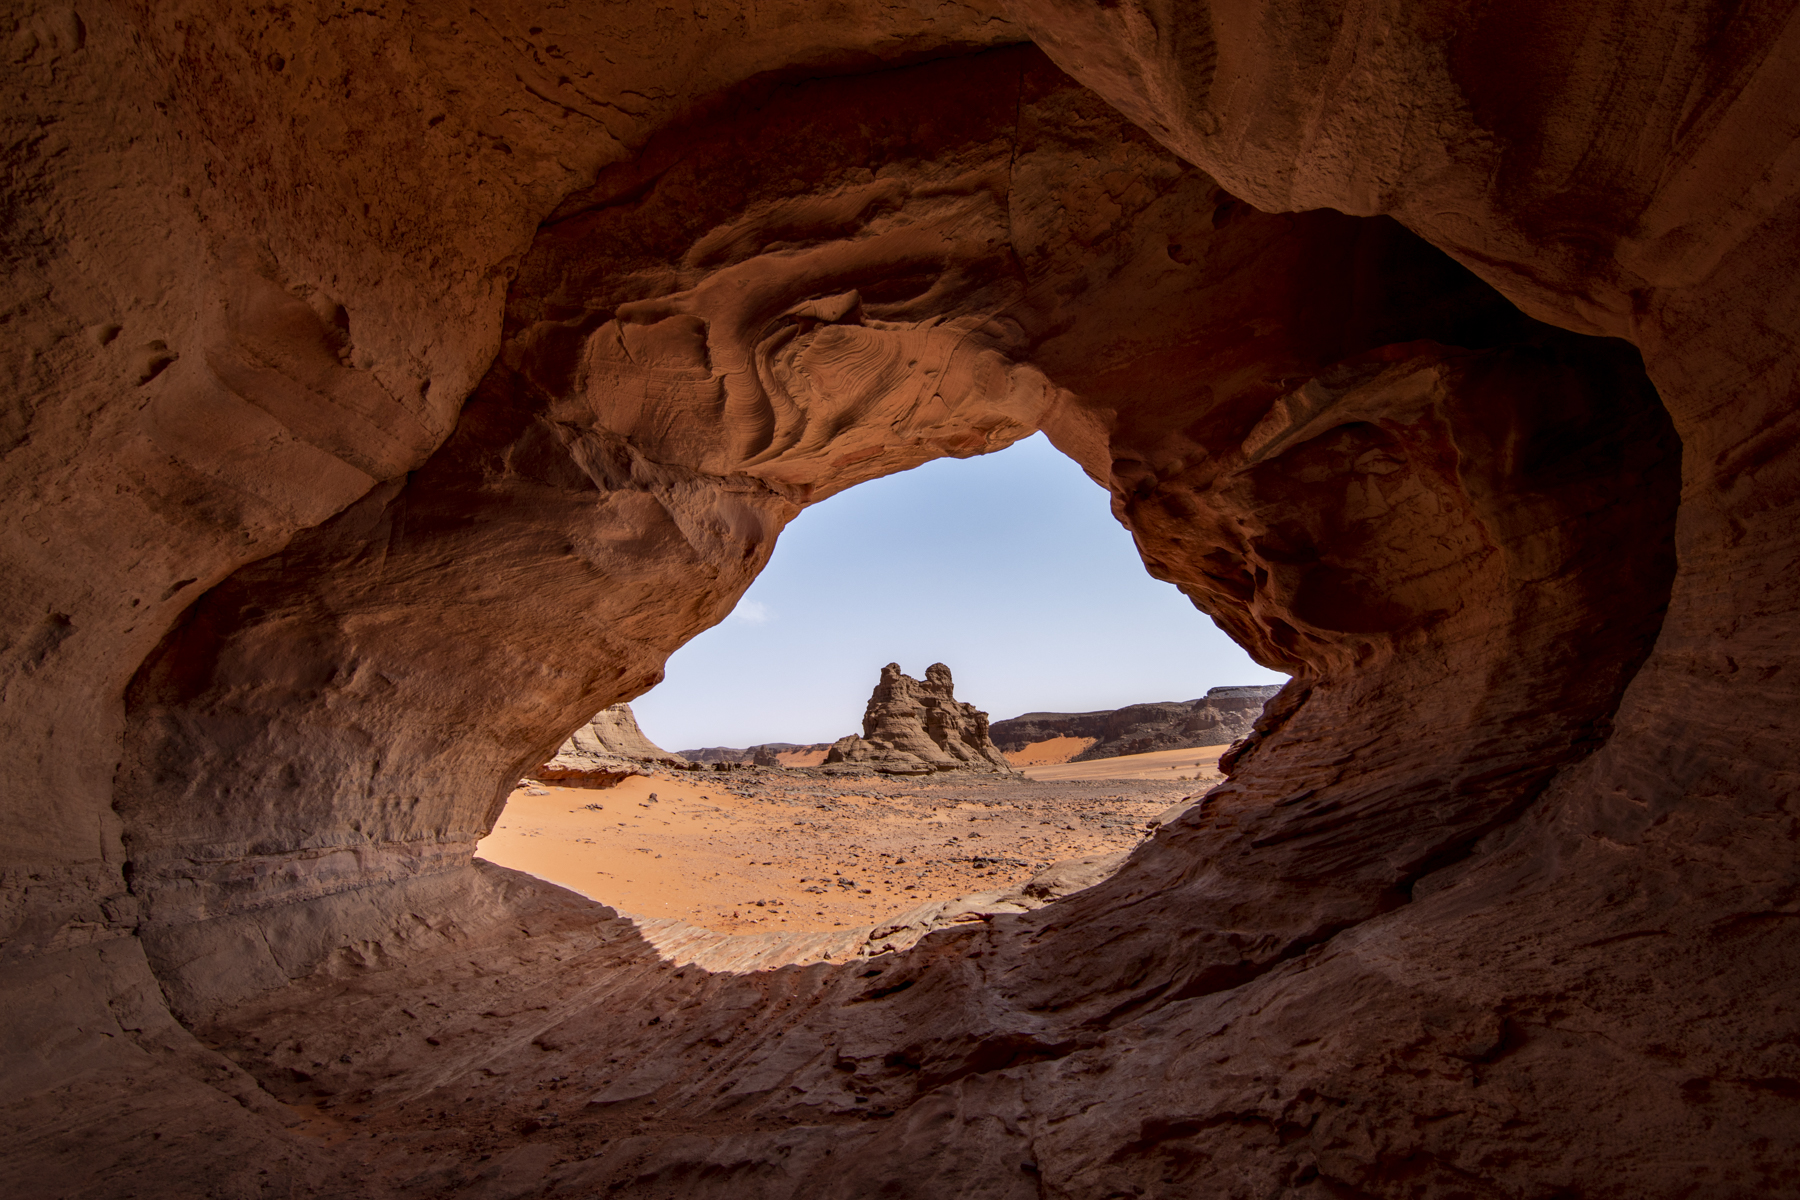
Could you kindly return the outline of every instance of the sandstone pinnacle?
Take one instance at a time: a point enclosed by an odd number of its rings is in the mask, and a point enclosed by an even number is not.
[[[1013,769],[990,736],[988,714],[954,698],[952,674],[946,664],[934,663],[926,670],[923,682],[905,675],[897,663],[886,664],[865,710],[862,736],[850,735],[834,743],[826,758],[826,765],[841,763],[862,764],[886,774],[927,774],[935,771],[964,770],[1011,773]]]

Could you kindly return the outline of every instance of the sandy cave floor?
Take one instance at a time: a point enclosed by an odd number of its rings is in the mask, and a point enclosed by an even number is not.
[[[478,847],[480,857],[559,884],[632,916],[671,918],[723,933],[824,931],[874,925],[927,902],[1001,889],[1023,882],[1049,863],[1131,848],[1146,835],[1148,822],[1175,803],[1212,785],[1207,778],[1220,748],[1181,751],[1188,778],[1172,779],[1168,764],[1110,760],[1122,774],[1135,770],[1152,778],[1042,780],[965,776],[822,779],[778,768],[750,768],[727,772],[661,772],[602,789],[533,784],[515,790],[493,832]]]

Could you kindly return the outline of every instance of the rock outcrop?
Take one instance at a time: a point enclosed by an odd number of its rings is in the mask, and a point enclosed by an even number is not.
[[[1800,1191],[1800,866],[1794,854],[1800,729],[1800,8],[1790,4],[1042,0],[483,7],[25,4],[10,17],[4,357],[0,817],[0,1094],[8,1191],[93,1196],[614,1194],[654,1197],[1748,1196]],[[643,694],[677,646],[728,614],[797,512],[850,486],[936,458],[996,450],[1040,429],[1100,486],[1146,563],[1290,684],[1264,710],[1225,783],[1170,819],[1107,880],[1037,909],[954,925],[879,961],[745,973],[677,967],[607,909],[471,858],[514,782],[599,709]]]
[[[952,770],[1013,772],[1014,768],[991,739],[987,714],[954,697],[951,669],[939,662],[928,667],[923,681],[905,675],[896,662],[885,666],[864,712],[862,736],[849,735],[832,744],[824,763],[863,765],[886,774],[923,774]]]
[[[533,778],[547,782],[571,783],[589,786],[609,786],[631,776],[647,774],[656,766],[684,768],[690,764],[686,757],[659,748],[643,734],[629,705],[620,703],[601,710],[567,739],[554,757],[531,772]]]
[[[1077,713],[1032,712],[990,725],[993,741],[1004,752],[1017,752],[1036,742],[1059,737],[1092,738],[1095,742],[1071,760],[1086,761],[1164,750],[1230,744],[1248,735],[1267,701],[1280,692],[1280,685],[1241,685],[1210,688],[1204,697],[1186,702],[1155,702],[1128,706],[1119,709]]]
[[[721,763],[737,763],[762,766],[815,765],[821,762],[831,743],[798,744],[778,742],[761,744],[744,748],[724,747],[708,747],[679,751],[682,757],[691,761],[708,764]]]

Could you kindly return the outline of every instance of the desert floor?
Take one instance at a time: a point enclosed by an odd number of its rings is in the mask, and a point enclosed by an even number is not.
[[[1150,777],[1043,780],[980,776],[824,778],[777,768],[747,768],[726,772],[660,772],[603,790],[535,784],[514,791],[495,829],[477,848],[481,858],[544,878],[637,917],[670,918],[724,933],[824,931],[874,925],[924,903],[1001,889],[1022,882],[1051,862],[1128,849],[1144,837],[1148,821],[1212,782],[1179,780],[1204,753],[1181,751],[1186,772],[1110,759],[1118,772],[1150,771]]]

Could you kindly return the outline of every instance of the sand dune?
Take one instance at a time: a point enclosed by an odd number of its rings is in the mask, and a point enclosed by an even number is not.
[[[1161,780],[1193,779],[1200,782],[1218,778],[1217,759],[1228,747],[1224,745],[1211,746],[1153,752],[1078,763],[1063,762],[1023,768],[1028,778],[1041,781]]]
[[[1066,736],[1047,739],[1032,743],[1017,751],[1005,752],[1007,759],[1016,767],[1038,766],[1065,763],[1095,743],[1096,738]]]

